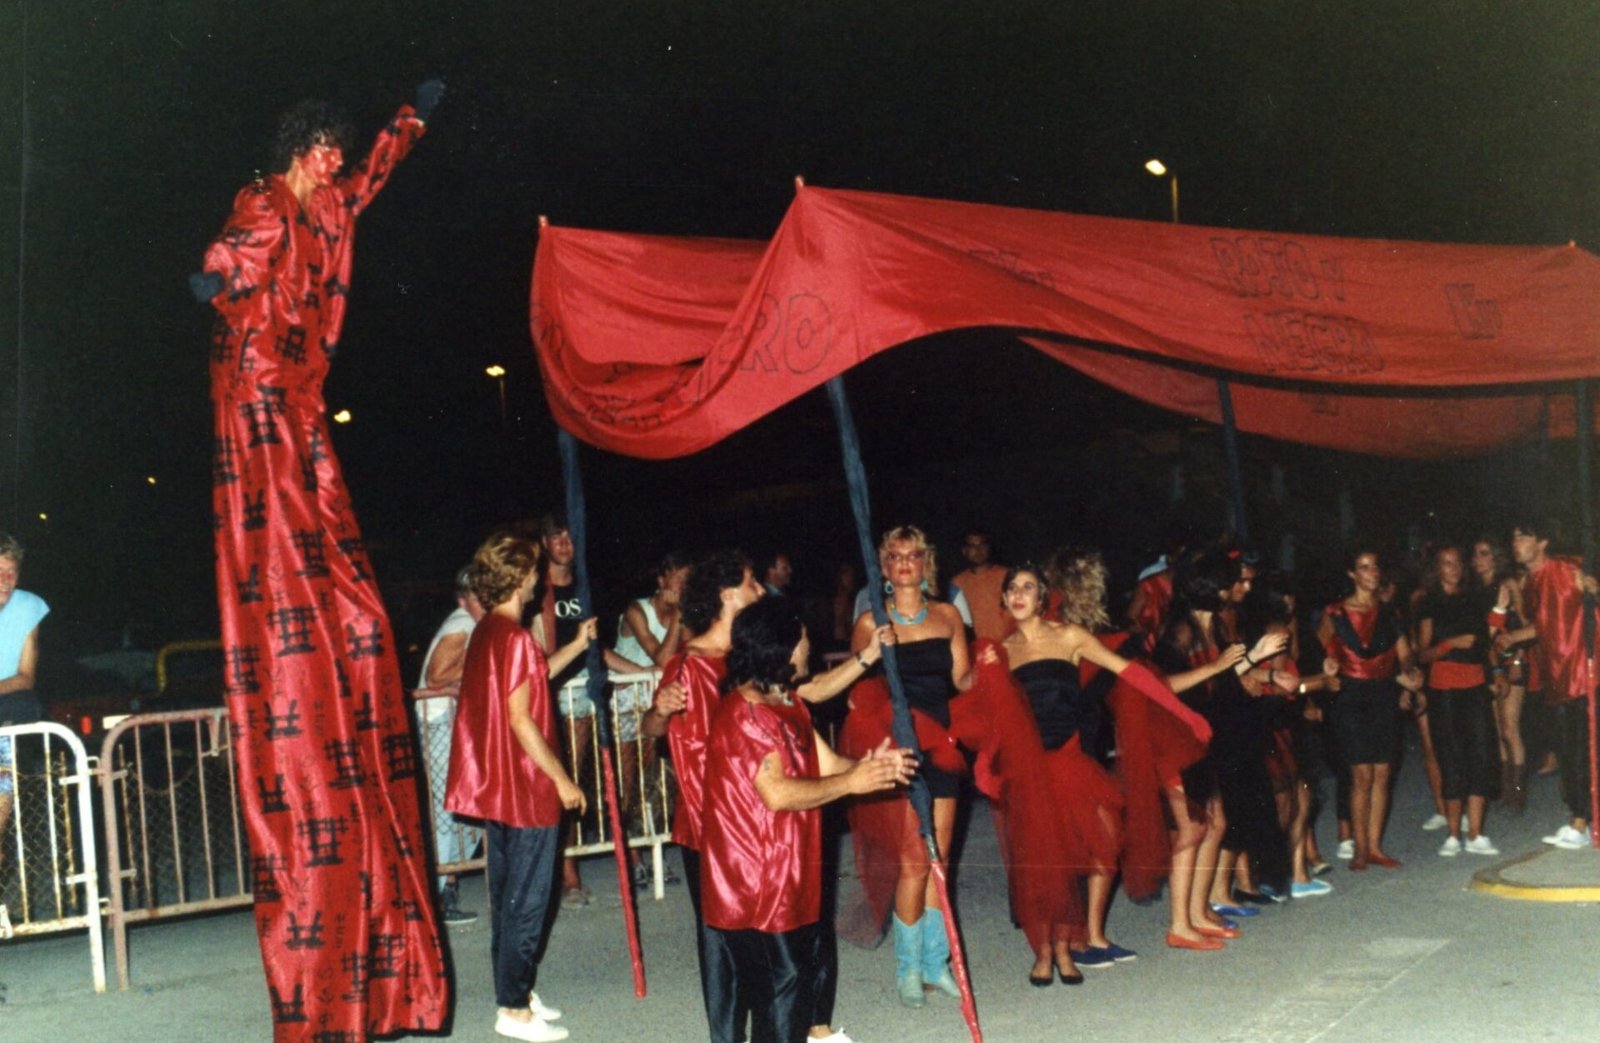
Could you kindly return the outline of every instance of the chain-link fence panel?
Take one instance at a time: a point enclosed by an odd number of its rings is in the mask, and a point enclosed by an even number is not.
[[[57,724],[42,723],[0,728],[0,942],[27,936],[88,927],[90,935],[91,961],[96,990],[104,990],[104,968],[101,944],[97,860],[87,757],[79,739]]]

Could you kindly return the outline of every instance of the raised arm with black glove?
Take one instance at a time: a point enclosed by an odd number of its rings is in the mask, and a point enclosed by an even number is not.
[[[418,119],[427,122],[445,93],[446,89],[443,79],[438,77],[433,77],[420,84],[417,89],[414,107]]]

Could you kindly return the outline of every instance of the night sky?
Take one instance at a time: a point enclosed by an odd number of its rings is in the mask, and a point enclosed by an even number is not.
[[[539,213],[561,224],[672,234],[766,237],[778,224],[800,173],[809,183],[1155,220],[1167,218],[1167,189],[1140,166],[1156,155],[1179,173],[1185,222],[1291,232],[1467,242],[1600,245],[1600,14],[1592,3],[1395,1],[1363,4],[834,2],[475,3],[229,3],[8,0],[0,23],[0,522],[30,546],[26,584],[84,627],[134,627],[140,643],[212,630],[207,314],[184,287],[240,186],[265,167],[275,115],[302,96],[327,96],[347,106],[362,144],[427,75],[443,74],[450,88],[424,139],[361,222],[351,308],[326,398],[356,417],[334,437],[385,586],[447,576],[489,525],[552,507],[560,497],[557,456],[527,333],[527,292]],[[1147,495],[1177,451],[1203,472],[1215,438],[1083,381],[993,334],[974,334],[895,353],[851,382],[882,509],[981,516],[1015,543],[1044,540],[1061,525],[1101,540],[1117,501]],[[737,537],[775,525],[816,556],[847,545],[832,430],[819,397],[809,395],[728,444],[686,461],[653,465],[586,454],[610,584],[619,586],[667,544],[703,544],[707,503],[720,505]],[[1315,489],[1383,480],[1411,490],[1450,489],[1456,475],[1246,442],[1253,472],[1278,464]],[[1064,453],[1093,445],[1115,465],[1072,496],[1041,486],[1041,449]],[[508,424],[483,367],[507,366]],[[1472,469],[1474,479],[1526,472],[1520,457]],[[1024,483],[1005,504],[984,473]]]

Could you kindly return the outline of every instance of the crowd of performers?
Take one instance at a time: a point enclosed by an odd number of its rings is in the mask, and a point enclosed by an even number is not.
[[[1338,781],[1339,854],[1354,872],[1401,867],[1382,845],[1403,720],[1424,727],[1445,837],[1439,856],[1498,853],[1483,828],[1492,799],[1520,811],[1525,769],[1517,703],[1546,676],[1565,721],[1562,767],[1572,818],[1546,840],[1570,848],[1587,843],[1587,765],[1575,671],[1585,578],[1573,562],[1548,555],[1546,530],[1528,521],[1514,530],[1514,563],[1494,538],[1436,546],[1415,592],[1400,597],[1375,550],[1359,549],[1348,559],[1349,594],[1316,612],[1308,635],[1283,579],[1228,542],[1172,551],[1140,577],[1122,626],[1111,623],[1105,566],[1094,550],[1065,547],[1043,564],[1000,568],[991,588],[999,609],[976,625],[940,589],[934,546],[915,526],[889,529],[879,547],[888,623],[863,612],[848,631],[848,654],[834,669],[809,677],[810,643],[797,599],[767,593],[745,557],[726,551],[660,569],[680,633],[662,653],[663,676],[639,730],[665,740],[680,789],[671,834],[681,850],[696,926],[703,995],[712,1040],[847,1040],[831,1026],[836,979],[835,930],[867,942],[891,934],[899,1002],[921,1008],[931,994],[957,995],[942,903],[905,785],[914,772],[928,785],[940,858],[947,857],[959,799],[972,788],[989,798],[1005,864],[1013,918],[1025,936],[1032,985],[1081,984],[1085,972],[1137,958],[1105,933],[1113,887],[1142,902],[1167,892],[1167,946],[1198,952],[1222,950],[1265,905],[1332,892],[1309,822],[1314,810],[1307,761],[1324,760]],[[471,567],[473,590],[506,624],[473,632],[456,722],[448,807],[490,822],[489,870],[500,1030],[521,1039],[562,1039],[552,1012],[529,993],[554,878],[560,815],[584,799],[560,762],[549,662],[517,620],[534,591],[538,545],[502,535],[486,544]],[[861,896],[825,917],[820,806],[846,797]],[[916,750],[895,748],[881,653],[892,644],[916,731]],[[846,701],[837,752],[813,730],[809,705]],[[509,780],[529,803],[526,813],[488,798]],[[524,857],[509,845],[522,829],[545,832]],[[507,562],[515,563],[498,587],[478,589]]]
[[[1062,550],[1045,566],[969,568],[944,600],[931,543],[911,525],[889,530],[878,547],[889,620],[842,611],[854,580],[843,575],[835,615],[850,652],[837,667],[808,679],[809,636],[791,599],[764,596],[748,561],[731,552],[663,566],[659,591],[630,608],[613,662],[661,664],[664,675],[639,731],[666,740],[680,787],[672,834],[683,853],[712,1040],[848,1040],[831,1026],[836,974],[834,927],[822,914],[821,806],[847,797],[863,901],[841,924],[854,934],[892,933],[899,1001],[919,1008],[930,992],[956,994],[944,902],[905,787],[917,775],[931,793],[933,840],[945,859],[967,777],[993,803],[1016,921],[1026,937],[1034,986],[1083,982],[1083,972],[1136,958],[1106,935],[1106,910],[1116,881],[1136,900],[1167,890],[1171,948],[1221,950],[1259,901],[1326,894],[1305,774],[1306,737],[1320,728],[1340,780],[1340,845],[1352,871],[1400,868],[1382,844],[1401,711],[1422,712],[1444,855],[1495,853],[1483,829],[1488,800],[1502,793],[1517,807],[1527,765],[1518,721],[1523,694],[1541,689],[1560,706],[1563,793],[1572,815],[1547,841],[1574,848],[1589,842],[1584,592],[1594,585],[1572,561],[1548,555],[1549,530],[1526,521],[1514,531],[1515,570],[1493,539],[1439,547],[1425,587],[1409,600],[1387,595],[1379,556],[1363,549],[1349,560],[1350,594],[1323,610],[1314,635],[1301,635],[1292,592],[1226,543],[1177,553],[1139,580],[1125,629],[1110,625],[1104,565],[1092,550]],[[442,1026],[452,1001],[435,919],[460,914],[429,902],[410,745],[392,637],[330,444],[320,391],[343,324],[356,219],[423,133],[444,85],[428,80],[380,133],[367,158],[345,169],[348,130],[320,104],[299,105],[280,125],[278,172],[246,186],[189,287],[218,313],[211,354],[217,573],[237,760],[245,778],[258,926],[278,1039],[348,1039]],[[559,705],[552,693],[597,635],[594,622],[556,613],[552,582],[537,601],[541,542],[500,534],[480,547],[465,577],[476,612],[464,655],[443,806],[486,825],[497,1033],[530,1041],[567,1037],[533,987],[558,878],[581,895],[574,864],[557,869],[564,820],[587,800],[559,753],[558,708],[574,729],[595,711]],[[915,725],[916,750],[896,748],[880,658],[891,645]],[[807,704],[848,699],[838,753],[814,733]],[[541,548],[570,571],[571,544],[546,531]]]

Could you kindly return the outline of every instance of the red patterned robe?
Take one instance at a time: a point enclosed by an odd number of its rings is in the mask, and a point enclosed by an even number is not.
[[[449,1010],[449,992],[431,897],[416,781],[419,768],[390,628],[329,442],[321,390],[345,311],[356,219],[424,129],[408,106],[383,129],[366,160],[315,193],[304,211],[280,175],[243,188],[221,236],[207,250],[204,269],[222,275],[226,287],[211,301],[219,313],[211,350],[211,392],[215,411],[213,476],[218,592],[226,659],[226,686],[251,851],[257,925],[272,1004],[276,1041],[354,1042],[373,1034],[438,1028]]]

